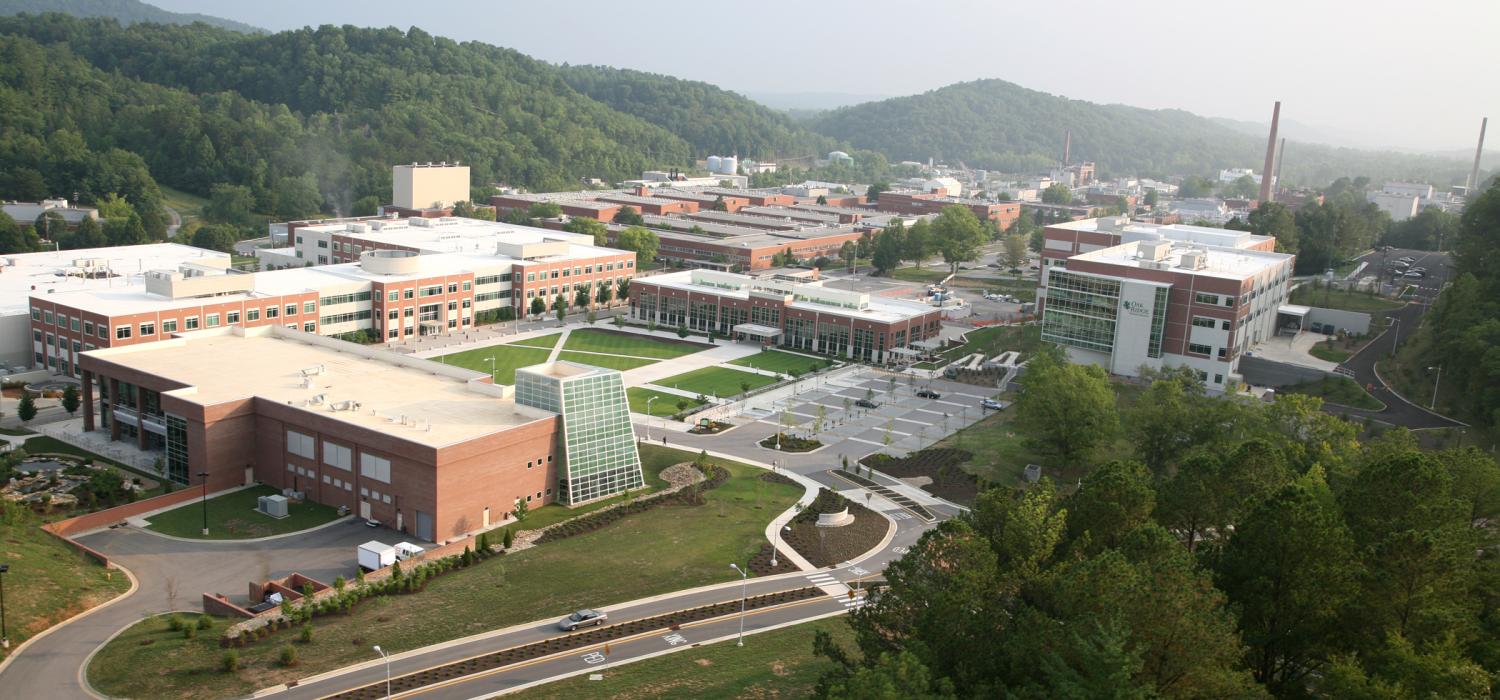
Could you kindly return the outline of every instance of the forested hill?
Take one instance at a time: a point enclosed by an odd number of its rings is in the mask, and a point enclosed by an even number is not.
[[[40,14],[48,12],[56,12],[78,17],[98,17],[116,19],[122,26],[143,22],[184,25],[198,22],[242,33],[263,33],[263,29],[239,22],[218,17],[195,13],[178,13],[165,10],[138,0],[0,0],[0,16],[11,16],[19,14]]]
[[[738,94],[704,82],[684,80],[669,76],[603,66],[562,66],[563,79],[573,88],[620,111],[639,117],[670,130],[685,139],[701,152],[729,155],[737,152],[761,158],[782,157],[798,158],[827,152],[836,146],[834,140],[811,132],[786,115]]]
[[[1206,118],[1178,110],[1150,110],[1120,105],[1104,105],[1042,93],[1000,80],[983,80],[952,85],[922,94],[840,108],[820,115],[809,123],[814,130],[858,148],[883,151],[894,160],[936,158],[1010,172],[1031,172],[1054,165],[1061,157],[1065,130],[1072,130],[1072,161],[1095,161],[1105,173],[1146,175],[1205,174],[1227,167],[1253,167],[1259,170],[1264,157],[1264,139],[1240,133]],[[1286,181],[1321,185],[1346,175],[1359,174],[1375,179],[1422,178],[1438,183],[1461,182],[1466,169],[1461,161],[1424,156],[1376,152],[1288,142],[1283,170]]]

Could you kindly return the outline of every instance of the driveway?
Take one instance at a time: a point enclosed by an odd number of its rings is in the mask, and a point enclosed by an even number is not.
[[[175,610],[199,610],[202,592],[220,592],[239,604],[246,602],[248,582],[299,572],[329,583],[338,575],[352,576],[356,565],[355,546],[375,538],[390,541],[406,537],[386,529],[372,530],[355,518],[318,529],[255,542],[173,540],[132,528],[105,530],[77,538],[80,542],[106,554],[136,577],[139,587],[127,597],[52,631],[15,656],[0,678],[5,698],[94,698],[81,683],[83,665],[91,653],[118,632],[148,615]]]

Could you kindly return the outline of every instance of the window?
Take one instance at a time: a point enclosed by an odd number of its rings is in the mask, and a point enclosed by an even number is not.
[[[527,273],[526,280],[527,282],[531,282],[535,281],[535,273]]]
[[[315,439],[310,435],[291,430],[287,430],[287,451],[298,456],[310,459],[314,458],[316,448]]]
[[[464,281],[462,284],[462,291],[471,291],[472,286],[470,281]]]
[[[456,283],[449,283],[447,286],[447,290],[449,294],[455,293],[458,291]]]
[[[297,314],[297,304],[285,304],[285,316],[293,316]]]
[[[1231,321],[1227,319],[1221,319],[1221,324],[1220,329],[1227,331],[1231,329]]]
[[[1210,355],[1213,353],[1213,349],[1209,346],[1200,344],[1188,344],[1188,351],[1191,353],[1206,355]]]
[[[1197,327],[1212,328],[1216,327],[1216,319],[1205,317],[1199,317],[1195,316],[1192,320],[1192,325]]]
[[[205,320],[205,326],[209,328],[219,327],[220,323],[220,313],[211,313],[206,315]]]
[[[1223,374],[1214,374],[1214,384],[1223,384]]]
[[[265,315],[267,319],[276,318],[279,316],[279,308],[275,306],[270,306],[265,308]]]
[[[391,476],[390,471],[390,460],[367,453],[362,453],[360,461],[360,475],[369,478],[386,483],[390,483]]]
[[[1220,303],[1220,299],[1219,295],[1199,292],[1195,294],[1195,302],[1203,304],[1217,305]]]
[[[44,312],[44,324],[49,325],[54,325],[54,319],[53,312],[49,310]]]
[[[139,324],[139,335],[143,337],[155,335],[155,322],[147,322]]]
[[[230,311],[226,313],[226,323],[232,325],[240,322],[241,314],[239,311]]]
[[[184,326],[185,330],[195,330],[199,328],[199,318],[195,316],[191,316],[184,319]]]
[[[117,340],[130,338],[132,333],[132,328],[128,325],[123,325],[121,326],[117,326],[115,330],[115,337]]]
[[[93,322],[89,321],[85,321],[84,324],[84,331],[83,331],[85,335],[95,335],[95,326]]]
[[[388,292],[388,301],[392,302],[399,301],[399,290],[395,291]]]
[[[261,309],[249,309],[245,311],[246,316],[246,320],[251,322],[260,320]]]
[[[311,314],[315,313],[316,309],[316,302],[308,301],[303,303],[303,312],[307,314]]]
[[[178,326],[178,321],[174,319],[170,320],[166,320],[162,321],[162,333],[165,334],[176,333]]]
[[[70,330],[76,332],[80,330],[80,318],[76,316],[69,318]]]
[[[352,449],[329,441],[323,441],[323,462],[329,466],[347,471],[352,470]]]
[[[312,321],[306,321],[303,325],[303,331],[309,333],[316,333],[316,322]]]
[[[324,248],[324,249],[328,248],[328,242],[325,240],[320,240],[316,242],[318,248]]]
[[[31,315],[33,320],[42,320],[42,314],[41,310],[37,307],[31,307]]]
[[[406,299],[414,299],[414,289],[409,288],[403,290],[403,297]]]
[[[108,327],[106,323],[101,323],[96,326],[96,336],[100,338],[107,338]]]

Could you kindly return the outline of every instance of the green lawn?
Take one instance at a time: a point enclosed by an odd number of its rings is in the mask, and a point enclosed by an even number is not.
[[[486,359],[493,356],[496,382],[500,384],[513,384],[515,369],[522,367],[545,363],[550,355],[550,351],[545,349],[502,345],[464,351],[443,356],[439,358],[433,358],[445,363],[459,366],[481,372],[491,372],[491,363]]]
[[[676,405],[679,400],[687,400],[693,407],[704,403],[692,398],[640,387],[631,387],[626,389],[631,411],[637,413],[661,417],[668,417],[676,414],[679,410]],[[648,401],[650,401],[650,411],[646,410]],[[651,401],[654,396],[656,401]]]
[[[675,341],[644,336],[627,332],[588,328],[572,331],[563,347],[567,350],[586,351],[645,358],[670,359],[694,353],[707,348],[705,345],[684,341]]]
[[[10,568],[5,577],[5,613],[11,646],[9,650],[0,649],[0,659],[4,658],[21,643],[50,627],[78,613],[107,601],[129,588],[129,578],[119,572],[111,572],[62,541],[40,529],[41,521],[20,507],[0,502],[0,534],[4,535],[0,548],[0,557]]]
[[[510,696],[524,700],[569,700],[585,697],[607,697],[613,700],[642,700],[661,697],[746,699],[811,697],[820,675],[834,668],[834,662],[813,653],[813,638],[818,631],[827,632],[840,647],[854,649],[854,633],[843,617],[833,617],[748,636],[743,647],[737,647],[731,640],[606,669],[601,681],[591,681],[586,674],[532,688]]]
[[[750,390],[778,382],[778,378],[760,374],[714,366],[702,368],[656,381],[651,383],[661,386],[670,387],[698,394],[722,397],[737,395],[743,392],[742,384],[747,384]]]
[[[553,349],[556,345],[557,341],[562,336],[560,332],[508,343],[509,345]]]
[[[1366,392],[1358,383],[1347,377],[1327,377],[1323,379],[1279,388],[1278,392],[1305,394],[1322,398],[1327,402],[1368,410],[1381,410],[1385,408],[1384,404]]]
[[[1354,353],[1345,347],[1337,340],[1331,338],[1316,344],[1309,349],[1309,354],[1315,357],[1326,361],[1340,363],[1348,359]]]
[[[624,371],[654,364],[659,360],[637,358],[597,353],[566,351],[559,352],[559,359]]]
[[[949,272],[946,266],[939,265],[935,267],[930,266],[920,269],[913,267],[901,267],[892,271],[890,276],[894,279],[906,281],[929,283],[936,283],[948,276]]]
[[[255,511],[258,497],[279,494],[279,490],[269,486],[255,486],[212,498],[207,501],[207,516],[210,532],[206,539],[201,533],[203,518],[203,502],[194,501],[150,517],[148,529],[165,534],[185,538],[222,540],[264,537],[300,531],[329,522],[339,517],[335,508],[307,501],[288,505],[288,518],[275,519]]]
[[[766,350],[757,354],[731,361],[730,364],[787,374],[794,370],[805,373],[815,368],[820,369],[833,365],[833,361],[825,358],[816,358],[775,350]]]
[[[1401,308],[1404,304],[1361,292],[1353,292],[1342,290],[1314,289],[1312,284],[1305,284],[1293,290],[1288,302],[1292,304],[1370,313],[1395,310]]]
[[[100,650],[88,668],[89,681],[104,694],[125,697],[218,697],[247,695],[256,689],[301,678],[373,658],[372,644],[393,653],[541,618],[559,617],[580,607],[606,606],[641,597],[737,579],[728,562],[744,562],[764,544],[764,523],[796,500],[802,488],[760,480],[763,470],[724,461],[733,478],[705,494],[705,506],[663,506],[622,520],[597,531],[488,560],[478,566],[435,578],[422,593],[367,601],[350,613],[314,619],[315,642],[295,645],[295,633],[283,632],[270,640],[240,650],[240,670],[232,675],[218,671],[222,652],[216,639],[226,620],[216,620],[215,629],[189,640],[165,631],[165,621],[149,619],[132,626]],[[643,460],[654,466],[691,460],[694,453],[643,445]],[[298,647],[299,665],[289,670],[276,663],[280,648],[288,643]]]
[[[989,358],[1006,351],[1021,351],[1019,361],[1023,361],[1042,346],[1039,324],[1014,326],[992,326],[971,330],[965,336],[966,342],[962,345],[943,352],[943,357],[950,362],[976,352],[982,352]]]

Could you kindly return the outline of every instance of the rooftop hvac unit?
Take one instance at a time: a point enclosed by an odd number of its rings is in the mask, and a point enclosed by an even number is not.
[[[1181,255],[1180,267],[1184,269],[1193,270],[1203,270],[1206,266],[1207,251],[1195,250],[1186,252]]]
[[[288,516],[288,501],[286,497],[281,495],[270,495],[258,497],[257,510],[262,513],[274,518],[284,518]]]

